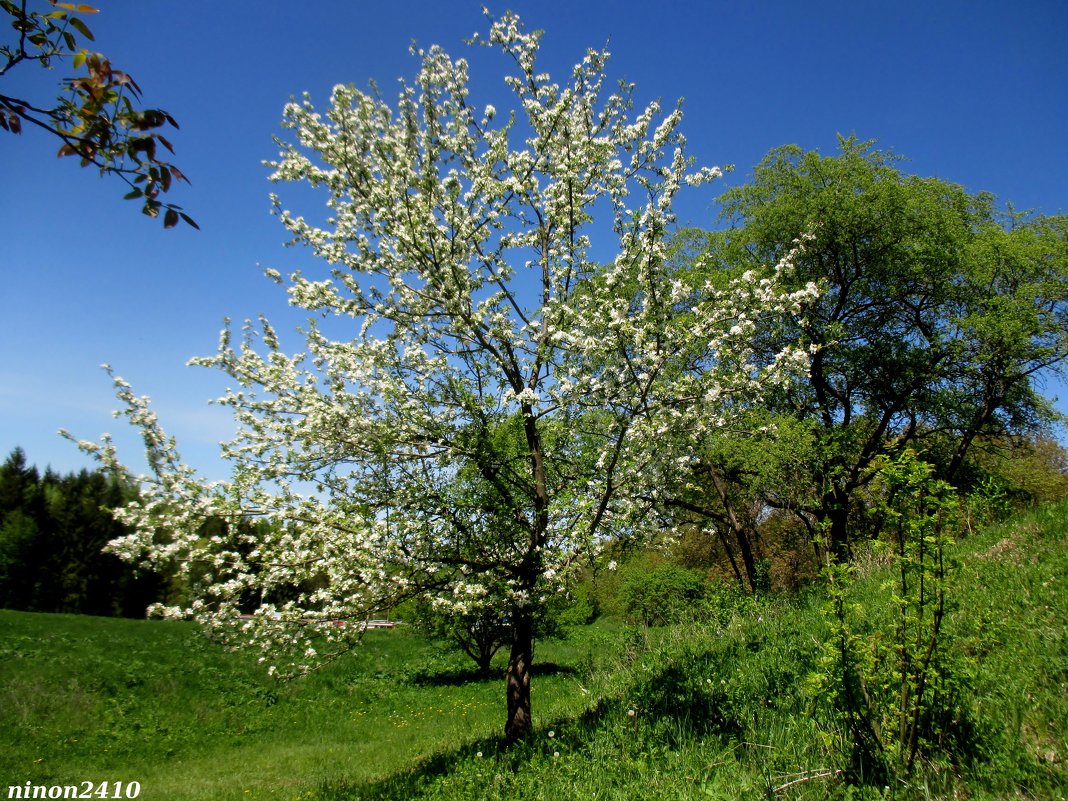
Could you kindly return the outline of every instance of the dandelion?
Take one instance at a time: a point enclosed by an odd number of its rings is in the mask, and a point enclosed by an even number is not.
[[[554,751],[553,756],[555,758],[559,758],[560,756],[560,752],[556,751]]]
[[[555,731],[551,729],[548,733],[548,737],[551,739],[555,737]]]
[[[626,714],[630,717],[635,717],[637,711],[633,708],[629,708]]]
[[[483,757],[483,753],[482,751],[478,751],[475,756],[480,759]]]

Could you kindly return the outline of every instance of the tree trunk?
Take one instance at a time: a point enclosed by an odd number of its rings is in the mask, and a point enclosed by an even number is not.
[[[837,564],[845,564],[850,559],[850,551],[848,533],[848,514],[849,510],[848,497],[843,491],[837,489],[822,497],[822,520],[827,526],[827,540],[831,559]]]
[[[508,743],[514,743],[525,738],[530,734],[532,725],[531,710],[531,666],[533,658],[534,628],[533,616],[529,610],[521,610],[514,624],[514,634],[506,676],[507,714],[505,733]]]
[[[722,478],[714,468],[709,473],[736,538],[742,557],[746,576],[751,592],[756,593],[757,589],[755,574],[755,561],[749,533],[750,529],[739,519],[724,482]]]
[[[533,514],[531,521],[529,548],[516,576],[519,588],[526,594],[524,605],[514,609],[513,638],[506,677],[507,715],[505,731],[506,740],[510,744],[526,738],[532,730],[530,683],[534,640],[534,592],[542,567],[540,551],[545,544],[549,520],[549,495],[546,475],[544,453],[533,407],[525,402],[522,409],[533,487],[532,500]]]

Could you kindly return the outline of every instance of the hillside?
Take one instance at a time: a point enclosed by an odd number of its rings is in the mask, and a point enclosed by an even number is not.
[[[244,655],[222,652],[186,624],[0,611],[0,785],[66,785],[88,781],[138,781],[143,799],[524,799],[895,798],[1065,798],[1068,792],[1068,505],[1062,502],[988,530],[955,546],[958,563],[946,624],[942,697],[952,699],[937,726],[946,739],[924,757],[907,785],[849,787],[848,739],[838,717],[812,690],[828,630],[819,593],[710,609],[693,625],[644,630],[601,624],[575,629],[565,641],[540,643],[533,691],[538,732],[529,744],[504,753],[497,738],[503,719],[502,683],[472,679],[466,665],[403,629],[369,633],[361,652],[291,684],[274,683]],[[885,566],[874,556],[862,566],[852,601],[875,610],[888,603]]]

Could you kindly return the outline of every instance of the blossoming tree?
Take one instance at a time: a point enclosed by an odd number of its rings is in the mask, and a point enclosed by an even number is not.
[[[745,345],[767,316],[797,313],[814,288],[785,294],[775,280],[747,274],[727,287],[693,286],[667,266],[665,240],[673,222],[672,205],[683,184],[700,185],[719,174],[713,167],[692,171],[684,154],[680,109],[663,114],[657,102],[635,112],[629,86],[610,94],[605,89],[606,52],[590,50],[562,86],[536,68],[540,34],[526,32],[510,13],[473,41],[504,54],[513,109],[502,114],[469,98],[468,63],[435,47],[414,51],[422,67],[393,104],[349,86],[336,86],[324,115],[307,99],[286,106],[284,124],[294,135],[272,167],[274,182],[303,182],[325,193],[329,218],[319,226],[274,203],[291,236],[330,264],[328,275],[268,274],[287,289],[290,304],[331,318],[328,324],[307,323],[303,351],[290,356],[266,319],[246,324],[239,345],[225,329],[217,356],[193,361],[224,370],[237,384],[219,401],[233,409],[240,432],[223,450],[235,467],[231,481],[206,486],[183,462],[144,399],[116,378],[126,415],[143,430],[153,475],[143,478],[143,498],[120,513],[137,532],[111,547],[128,559],[175,563],[195,586],[191,605],[169,613],[195,616],[257,648],[273,669],[297,669],[342,651],[360,637],[359,621],[401,599],[422,596],[445,608],[468,611],[484,603],[502,607],[513,629],[507,674],[507,738],[518,739],[530,732],[530,673],[538,609],[609,536],[640,535],[660,477],[688,458],[684,450],[656,448],[669,430],[674,443],[723,423],[732,401],[751,400],[768,381],[781,381],[801,355],[789,349],[759,364]],[[200,527],[206,516],[238,518],[263,514],[272,524],[205,537]],[[102,444],[80,443],[118,470],[116,450],[106,436]]]

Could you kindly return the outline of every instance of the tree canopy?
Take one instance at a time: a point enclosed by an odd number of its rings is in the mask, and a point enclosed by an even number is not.
[[[850,545],[849,522],[883,457],[901,453],[910,443],[925,450],[927,459],[939,464],[941,477],[953,481],[975,438],[1037,433],[1054,418],[1038,383],[1046,370],[1063,369],[1068,351],[1068,219],[998,212],[990,193],[970,194],[957,184],[904,174],[899,159],[867,142],[840,137],[840,153],[828,157],[790,145],[772,150],[756,168],[751,182],[728,191],[720,199],[731,228],[709,237],[706,258],[722,272],[756,269],[782,255],[801,231],[812,234],[788,281],[819,281],[824,290],[801,317],[759,332],[753,347],[769,355],[786,342],[797,342],[813,355],[805,376],[768,401],[756,416],[779,433],[756,445],[721,437],[710,442],[690,508],[710,509],[722,528],[742,530],[746,499],[793,511],[838,558],[845,558]],[[764,459],[752,459],[752,447],[764,448]]]

